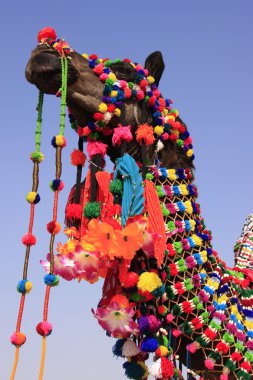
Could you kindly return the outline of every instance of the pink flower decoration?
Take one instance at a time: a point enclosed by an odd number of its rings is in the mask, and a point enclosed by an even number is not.
[[[122,141],[130,142],[133,138],[131,131],[131,127],[130,125],[124,126],[123,127],[120,123],[118,127],[114,129],[113,133],[112,142],[114,146],[118,146],[121,145]]]
[[[107,148],[107,145],[100,142],[89,142],[87,145],[87,151],[91,159],[97,154],[101,155],[103,157],[105,156]]]
[[[97,252],[88,252],[81,249],[79,250],[81,251],[73,253],[73,260],[75,265],[76,271],[76,278],[80,280],[83,279],[91,283],[93,283],[97,281],[99,276],[99,269],[101,268],[102,264],[102,263],[99,258],[99,253]]]
[[[129,306],[121,309],[117,302],[113,302],[105,308],[98,307],[96,313],[92,310],[93,313],[96,319],[97,318],[100,325],[104,329],[112,336],[116,338],[127,338],[132,334],[139,335],[139,329],[138,325],[134,322],[132,318],[135,313],[132,306]]]

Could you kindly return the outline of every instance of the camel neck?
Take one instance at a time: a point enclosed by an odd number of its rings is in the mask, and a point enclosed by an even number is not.
[[[192,169],[169,169],[153,166],[149,168],[148,179],[152,180],[155,185],[160,201],[164,219],[167,238],[167,242],[168,256],[172,257],[176,256],[184,261],[184,266],[188,267],[197,266],[205,266],[207,271],[214,270],[213,265],[209,267],[206,263],[211,259],[210,265],[214,264],[214,254],[211,244],[211,233],[207,230],[201,213],[200,206],[197,201],[198,193],[196,185],[194,183],[194,174]]]

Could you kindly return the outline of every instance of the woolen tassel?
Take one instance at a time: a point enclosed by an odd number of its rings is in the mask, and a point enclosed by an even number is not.
[[[69,203],[67,207],[66,208],[66,217],[69,219],[75,219],[80,220],[82,216],[82,205],[74,203],[70,204]]]
[[[155,256],[159,265],[161,265],[163,261],[166,244],[166,238],[164,222],[163,215],[161,209],[159,198],[155,187],[153,183],[148,180],[144,180],[144,189],[145,205],[148,213],[151,232],[156,234],[154,245]]]
[[[98,171],[95,175],[98,185],[98,202],[102,203],[101,216],[102,221],[106,218],[108,209],[110,209],[113,205],[113,196],[110,191],[110,187],[111,175],[107,172]]]

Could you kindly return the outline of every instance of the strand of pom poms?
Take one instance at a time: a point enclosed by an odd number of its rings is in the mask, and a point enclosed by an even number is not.
[[[48,310],[51,287],[58,285],[59,281],[58,277],[54,273],[54,245],[55,235],[59,233],[62,228],[57,220],[58,204],[58,198],[59,192],[63,189],[64,185],[60,178],[61,178],[62,166],[61,158],[62,150],[66,145],[66,140],[64,136],[64,130],[65,126],[67,85],[68,65],[67,58],[63,55],[61,58],[62,84],[60,90],[61,94],[61,102],[60,125],[59,134],[52,138],[52,146],[56,149],[55,154],[55,161],[56,175],[54,180],[50,182],[50,187],[54,193],[53,208],[53,220],[47,224],[47,230],[51,236],[49,246],[49,256],[50,264],[49,273],[43,278],[46,286],[43,311],[43,321],[38,324],[36,328],[38,334],[42,336],[42,348],[39,375],[39,380],[43,379],[46,351],[46,337],[52,333],[52,326],[50,322],[48,322]]]
[[[22,238],[22,242],[26,247],[26,251],[23,272],[23,278],[18,283],[17,290],[21,295],[19,310],[17,319],[16,330],[11,337],[11,343],[16,346],[15,352],[15,356],[12,370],[10,380],[14,380],[18,364],[20,347],[26,342],[26,335],[20,331],[23,316],[24,306],[26,294],[30,292],[32,288],[32,284],[27,278],[29,261],[31,246],[36,245],[36,238],[33,234],[34,214],[36,204],[40,201],[40,197],[38,193],[39,177],[39,164],[43,161],[44,157],[40,150],[41,142],[41,129],[42,119],[43,97],[44,97],[42,92],[39,93],[37,112],[38,112],[37,119],[37,124],[35,134],[35,151],[31,153],[30,157],[33,162],[33,174],[32,191],[27,194],[26,198],[30,205],[30,213],[28,231]]]

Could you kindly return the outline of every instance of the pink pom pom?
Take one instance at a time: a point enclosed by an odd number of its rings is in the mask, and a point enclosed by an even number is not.
[[[69,219],[76,219],[80,220],[82,216],[82,206],[79,204],[71,203],[73,204],[69,204],[66,209],[66,217]]]
[[[206,368],[210,370],[212,370],[214,367],[214,362],[212,360],[208,359],[207,358],[204,362]]]
[[[36,244],[36,237],[30,233],[25,234],[22,238],[22,243],[27,246],[29,245],[31,246]]]
[[[171,313],[166,316],[166,320],[169,324],[170,323],[172,322],[174,318],[173,313],[172,315]]]
[[[102,156],[103,157],[105,156],[107,148],[107,145],[100,142],[89,142],[87,145],[87,151],[89,155],[89,156],[92,160],[93,156],[94,156],[98,154]]]
[[[144,92],[142,90],[138,90],[140,91],[137,91],[137,100],[141,100],[144,99]]]
[[[127,86],[127,82],[123,80],[120,80],[119,82],[122,89],[125,89]]]
[[[47,321],[42,321],[44,322],[40,322],[36,327],[36,330],[39,335],[43,336],[47,336],[51,334],[52,330],[52,324]]]
[[[192,354],[196,353],[196,345],[193,343],[192,343],[187,346],[187,350]]]
[[[175,329],[172,331],[172,335],[177,338],[178,337],[183,333],[179,330],[177,329]]]
[[[118,127],[114,129],[113,133],[112,142],[114,146],[118,145],[118,146],[120,145],[122,141],[130,142],[133,138],[131,131],[131,127],[130,125],[126,126],[122,126],[120,123]]]
[[[227,374],[223,374],[220,376],[220,380],[228,380],[228,375]]]
[[[14,332],[11,336],[11,338],[10,339],[12,344],[16,346],[21,346],[26,342],[26,338],[25,334],[24,334],[21,332]]]
[[[104,73],[102,73],[99,78],[100,78],[101,81],[105,82],[108,77],[108,74]]]

